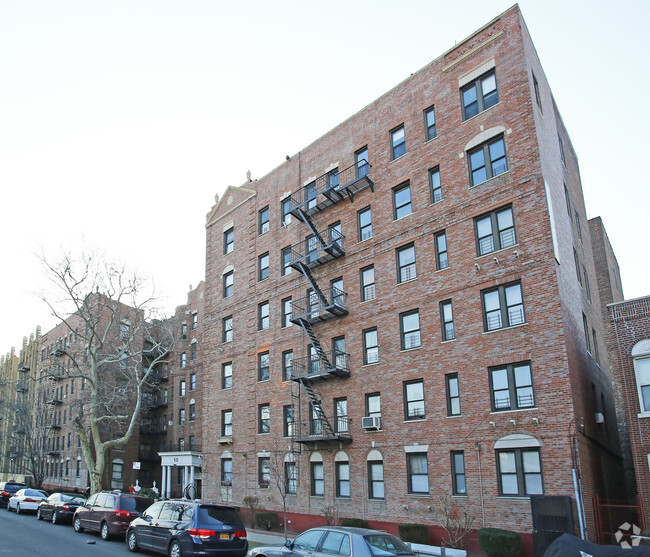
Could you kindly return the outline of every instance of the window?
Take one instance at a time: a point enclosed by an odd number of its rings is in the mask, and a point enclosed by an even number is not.
[[[227,410],[222,410],[221,416],[222,418],[221,422],[222,424],[222,436],[231,437],[233,433],[232,429],[233,417],[233,413],[231,409]]]
[[[270,273],[269,270],[269,253],[261,254],[258,259],[258,282],[269,278]]]
[[[406,184],[398,186],[392,190],[393,194],[393,217],[395,221],[409,215],[412,213],[410,184],[406,183]]]
[[[470,186],[476,186],[494,177],[504,173],[508,170],[508,167],[505,150],[505,145],[503,137],[498,137],[479,146],[468,153],[470,175]]]
[[[221,376],[222,389],[228,389],[232,388],[232,377],[233,367],[232,362],[222,363],[222,378]]]
[[[184,352],[180,354],[180,368],[185,368],[187,364],[187,354]]]
[[[111,478],[113,482],[123,482],[123,462],[121,459],[117,459],[112,462],[112,474]],[[67,471],[66,474],[67,476]]]
[[[423,380],[417,380],[404,382],[404,396],[405,420],[425,419],[424,395]]]
[[[515,245],[517,241],[516,239],[512,207],[506,207],[482,216],[475,219],[475,229],[477,245],[477,253],[479,256]]]
[[[364,365],[373,364],[379,362],[378,339],[377,328],[372,328],[363,331],[363,359]]]
[[[564,186],[565,199],[567,210],[568,215],[572,220],[572,212],[571,207],[570,196],[565,183]]]
[[[197,374],[193,373],[191,374],[190,375],[190,391],[194,391],[196,388],[196,375]]]
[[[536,494],[543,494],[542,474],[539,449],[515,449],[513,450],[497,450],[497,463],[499,482],[499,496],[524,496]]]
[[[186,394],[186,384],[185,380],[181,380],[179,383],[179,396],[185,396]]]
[[[282,268],[281,274],[284,276],[290,274],[292,271],[291,263],[292,259],[292,253],[291,246],[287,246],[281,250]]]
[[[345,293],[343,289],[343,281],[341,277],[330,280],[330,288],[332,304],[341,307],[345,307]]]
[[[416,261],[415,247],[413,243],[409,245],[396,249],[397,257],[398,275],[397,279],[399,283],[405,282],[417,278]]]
[[[430,191],[431,203],[436,203],[442,201],[442,193],[440,173],[439,167],[435,167],[429,171],[429,179]]]
[[[380,393],[370,393],[365,395],[365,416],[370,417],[381,417],[381,398]]]
[[[401,350],[407,350],[421,346],[419,310],[415,310],[407,313],[400,314],[401,346]]]
[[[270,404],[259,404],[258,407],[258,434],[265,434],[270,433]]]
[[[459,386],[458,373],[452,373],[445,376],[446,386],[447,412],[447,416],[457,416],[461,414],[460,405]]]
[[[348,411],[347,398],[339,398],[334,400],[335,431],[338,433],[348,433]]]
[[[358,235],[359,241],[363,241],[368,239],[372,237],[372,221],[371,208],[367,207],[358,212]]]
[[[327,173],[327,182],[328,188],[337,188],[339,185],[339,173],[338,168],[336,168]]]
[[[585,314],[583,312],[582,316],[583,320],[583,327],[586,345],[586,348],[589,353],[591,353],[591,346],[589,334],[589,328],[587,318]]]
[[[465,466],[464,451],[453,451],[450,453],[451,457],[452,483],[452,491],[454,495],[466,495],[467,493],[466,485]]]
[[[317,261],[318,257],[318,252],[320,248],[321,244],[317,235],[308,235],[305,240],[305,245],[306,259],[307,263],[311,263]]]
[[[221,484],[227,486],[232,486],[232,458],[226,457],[221,459]]]
[[[634,357],[634,366],[641,413],[650,413],[650,358],[644,354],[638,354],[644,357]],[[635,356],[638,350],[636,344],[631,354]]]
[[[441,328],[442,330],[442,340],[445,341],[453,340],[455,337],[455,331],[453,315],[452,300],[447,300],[440,303]]]
[[[285,473],[285,484],[286,494],[297,494],[297,474],[296,463],[290,461],[284,463]]]
[[[385,495],[384,484],[384,475],[383,460],[368,460],[368,486],[369,498],[374,499],[384,499]]]
[[[231,342],[233,339],[233,317],[234,316],[230,315],[222,319],[222,342]]]
[[[128,321],[124,320],[120,322],[120,338],[125,339],[129,338],[130,332],[130,324]],[[70,346],[70,343],[68,343],[68,346]]]
[[[369,161],[368,150],[367,146],[359,150],[355,153],[356,175],[357,178],[361,178],[369,174],[369,167],[370,169]]]
[[[492,411],[499,411],[521,409],[534,407],[535,405],[530,362],[524,362],[495,367],[489,369],[490,377],[490,386],[492,398]]]
[[[311,496],[324,496],[324,471],[322,462],[310,462],[311,474]]]
[[[437,136],[436,122],[435,113],[434,107],[432,106],[424,111],[425,136],[427,142]]]
[[[261,235],[269,231],[270,227],[269,222],[269,208],[268,206],[259,211],[258,218],[258,234]]]
[[[449,265],[446,234],[445,230],[435,235],[435,246],[436,264],[437,270],[447,269]]]
[[[525,322],[525,315],[521,283],[518,282],[507,285],[503,285],[493,289],[483,291],[482,295],[485,331],[489,331],[517,325]]]
[[[406,153],[405,135],[404,124],[395,129],[390,132],[391,146],[391,157],[393,160],[398,158]]]
[[[591,296],[590,284],[589,284],[587,271],[585,266],[583,264],[583,275],[585,290],[587,297],[588,301],[590,302],[592,301]]]
[[[579,284],[582,286],[582,280],[580,266],[578,254],[575,248],[573,248],[574,261],[576,273],[576,276]]]
[[[234,228],[232,227],[224,232],[223,239],[223,253],[228,254],[234,251]]]
[[[292,319],[292,297],[284,298],[281,303],[282,307],[282,327],[288,327],[292,326],[291,317]]]
[[[264,301],[258,305],[258,330],[265,330],[269,328],[270,324],[270,306],[268,301]]]
[[[197,312],[193,312],[191,315],[191,327],[193,330],[197,329],[198,325],[198,314]]]
[[[232,296],[234,289],[234,271],[230,271],[223,275],[223,297],[226,298]]]
[[[360,274],[361,296],[361,301],[363,302],[375,299],[376,295],[375,284],[375,274],[374,267],[375,266],[371,265],[360,270]]]
[[[542,105],[542,101],[539,86],[538,81],[534,73],[532,73],[533,84],[536,103],[538,106],[540,110],[540,112],[543,112]]]
[[[407,453],[408,493],[419,494],[428,494],[429,492],[427,453]]]
[[[594,351],[594,356],[596,360],[597,363],[600,363],[598,348],[597,337],[595,329],[592,328],[592,335]]]
[[[258,381],[264,381],[269,380],[270,376],[270,360],[269,351],[258,354]]]
[[[195,403],[190,403],[189,406],[189,421],[193,423],[196,419],[196,407]]]
[[[283,380],[286,381],[291,380],[293,373],[293,350],[289,350],[282,353],[282,360]]]
[[[310,183],[305,186],[305,199],[307,202],[307,209],[309,210],[314,208],[317,204],[317,196],[316,181]]]
[[[560,158],[562,162],[563,165],[566,166],[565,154],[564,153],[563,142],[561,137],[558,133],[558,142],[560,154]]]
[[[336,369],[345,370],[347,371],[347,354],[345,350],[345,336],[341,336],[332,339],[332,355],[334,360],[334,364]]]
[[[193,342],[190,347],[190,360],[192,361],[196,360],[197,356],[197,347],[198,343],[194,342]]]
[[[291,223],[292,217],[291,212],[291,197],[287,197],[281,201],[281,219],[282,224],[286,226]]]
[[[350,498],[350,469],[349,462],[345,461],[340,461],[335,463],[336,495],[338,497]]]
[[[293,406],[288,405],[283,407],[283,433],[284,437],[293,437],[295,430],[295,412]]]
[[[461,90],[463,120],[466,120],[489,108],[499,102],[495,71],[493,70],[465,86]]]
[[[179,425],[183,425],[185,424],[185,420],[186,414],[185,409],[179,409]]]
[[[270,481],[271,477],[270,470],[270,457],[262,456],[264,457],[258,457],[258,485],[265,488],[270,486]]]

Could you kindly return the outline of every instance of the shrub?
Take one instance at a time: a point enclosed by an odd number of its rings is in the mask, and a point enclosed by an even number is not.
[[[278,528],[279,524],[278,514],[274,512],[257,512],[256,517],[256,522],[258,527],[262,529],[267,531]]]
[[[158,496],[155,491],[151,488],[143,488],[136,494],[144,497],[148,497],[152,499],[156,499],[159,497]]]
[[[478,530],[478,538],[480,546],[488,557],[518,557],[521,552],[521,537],[519,533],[495,528],[482,528]]]
[[[352,527],[365,528],[369,528],[367,520],[358,518],[347,518],[341,520],[341,526]]]
[[[426,525],[414,523],[398,524],[399,536],[403,541],[408,542],[422,544],[428,544],[428,530]]]

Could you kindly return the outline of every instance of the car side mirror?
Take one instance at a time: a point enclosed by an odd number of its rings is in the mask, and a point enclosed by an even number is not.
[[[145,521],[150,522],[152,521],[152,517],[149,515],[144,515],[143,518]]]
[[[294,548],[293,547],[293,540],[286,540],[284,546],[290,549]]]

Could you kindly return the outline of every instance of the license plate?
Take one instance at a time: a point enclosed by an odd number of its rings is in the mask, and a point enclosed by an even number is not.
[[[226,533],[221,533],[220,535],[220,539],[223,540],[228,540],[230,539],[230,535]]]

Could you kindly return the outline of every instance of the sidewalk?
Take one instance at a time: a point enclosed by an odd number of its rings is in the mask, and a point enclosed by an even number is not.
[[[284,544],[285,540],[283,532],[271,532],[263,530],[258,530],[247,528],[247,537],[248,541],[264,545],[276,545],[280,546]],[[293,539],[296,535],[288,533],[287,536],[288,539]]]

